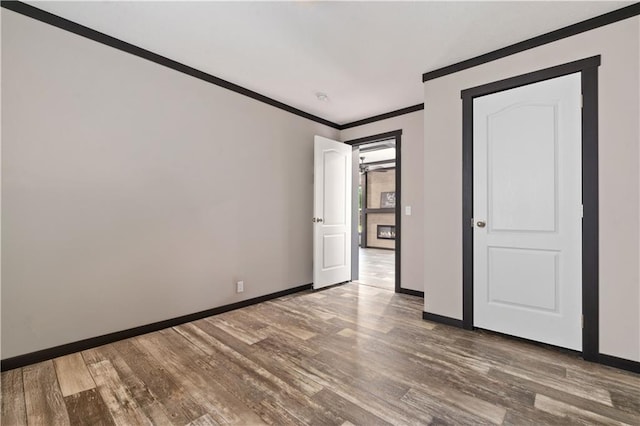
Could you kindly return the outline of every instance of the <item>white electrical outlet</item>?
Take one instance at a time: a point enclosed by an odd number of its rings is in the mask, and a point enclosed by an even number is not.
[[[236,286],[236,292],[239,293],[243,292],[244,290],[244,281],[237,281]]]

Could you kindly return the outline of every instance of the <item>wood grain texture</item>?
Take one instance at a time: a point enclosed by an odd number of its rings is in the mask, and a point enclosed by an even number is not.
[[[640,375],[586,362],[576,356],[486,332],[472,332],[422,320],[422,299],[354,283],[318,291],[301,293],[92,349],[54,361],[10,371],[2,374],[2,424],[123,424],[186,425],[201,426],[223,424],[248,425],[395,425],[399,424],[464,425],[498,424],[511,425],[640,425]],[[91,385],[82,369],[88,371],[95,388],[80,390]]]
[[[171,423],[171,419],[176,419],[180,422],[188,422],[190,418],[182,418],[177,414],[169,411],[173,406],[169,403],[164,404],[158,400],[157,394],[152,392],[153,384],[152,380],[143,381],[132,367],[138,366],[136,361],[143,362],[142,359],[137,358],[128,363],[126,360],[128,353],[126,349],[121,349],[120,344],[131,343],[127,341],[117,342],[113,345],[108,345],[83,352],[83,356],[87,363],[94,363],[102,361],[106,361],[110,362],[125,388],[129,390],[133,398],[138,404],[148,419],[154,424],[167,424]],[[171,386],[171,381],[162,381],[167,386]]]
[[[102,360],[88,364],[89,370],[97,386],[97,389],[115,422],[118,424],[141,424],[148,425],[152,424],[151,420],[146,415],[132,395],[133,390],[128,388],[122,381],[120,377],[110,361],[106,360]]]
[[[22,372],[21,368],[2,373],[0,380],[1,382],[1,396],[2,400],[1,407],[1,419],[0,424],[7,425],[21,425],[27,423],[25,402]]]
[[[28,424],[39,425],[69,425],[70,421],[64,401],[57,379],[54,366],[52,361],[47,361],[29,366],[22,369],[24,386],[26,412]]]
[[[54,359],[53,361],[63,397],[66,397],[77,393],[95,388],[95,384],[80,353],[76,353]]]
[[[106,405],[100,395],[95,389],[79,392],[64,398],[65,403],[71,425],[80,425],[111,426],[115,424]]]

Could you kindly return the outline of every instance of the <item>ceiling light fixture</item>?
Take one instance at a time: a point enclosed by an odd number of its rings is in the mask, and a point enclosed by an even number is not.
[[[328,95],[324,93],[320,92],[318,92],[315,94],[318,100],[322,102],[327,102],[329,99]]]

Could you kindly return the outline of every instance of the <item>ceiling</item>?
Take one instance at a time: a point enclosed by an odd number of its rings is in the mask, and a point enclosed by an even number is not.
[[[396,154],[395,145],[395,141],[388,141],[386,142],[364,145],[359,146],[359,155],[360,163],[364,164],[389,160],[395,162]]]
[[[519,2],[210,2],[101,1],[97,2],[27,2],[32,5],[257,92],[304,111],[339,124],[347,123],[424,102],[421,74],[629,5],[634,2],[558,1]],[[328,100],[318,101],[317,92],[326,93]]]

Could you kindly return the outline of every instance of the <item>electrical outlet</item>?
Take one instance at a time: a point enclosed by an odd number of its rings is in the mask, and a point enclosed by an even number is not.
[[[243,292],[244,290],[244,281],[237,281],[236,286],[236,292],[239,293]]]

